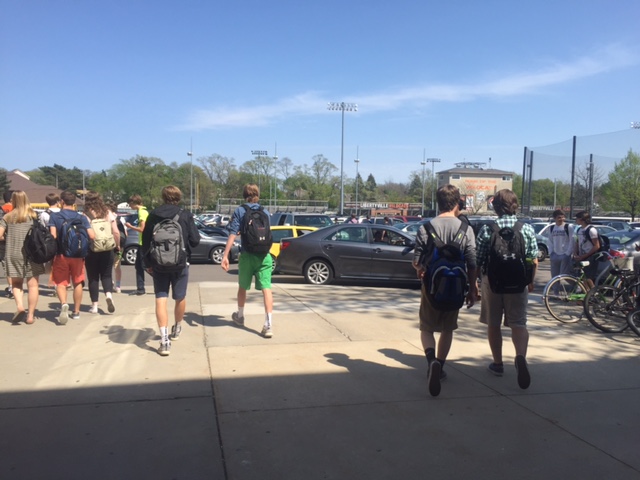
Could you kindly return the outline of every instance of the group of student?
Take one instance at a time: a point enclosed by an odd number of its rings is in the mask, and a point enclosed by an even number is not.
[[[497,192],[492,202],[498,217],[493,224],[483,226],[476,237],[465,216],[460,214],[460,189],[450,184],[439,188],[436,195],[440,214],[420,228],[417,235],[413,263],[419,278],[423,279],[419,314],[421,343],[428,363],[428,391],[433,396],[439,396],[442,381],[448,376],[444,368],[453,340],[453,333],[458,327],[459,312],[465,301],[469,308],[480,298],[481,304],[479,321],[486,325],[492,360],[488,365],[488,371],[497,376],[504,376],[502,324],[511,328],[511,337],[515,350],[515,363],[518,384],[523,390],[530,386],[531,378],[526,358],[528,346],[527,313],[528,293],[533,290],[538,251],[535,232],[531,226],[517,220],[518,199],[513,191],[506,189]],[[446,300],[461,298],[457,304]],[[436,343],[435,333],[440,336]]]

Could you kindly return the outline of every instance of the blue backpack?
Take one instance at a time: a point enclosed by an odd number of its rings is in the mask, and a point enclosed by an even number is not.
[[[64,219],[58,237],[60,240],[60,246],[59,253],[66,257],[73,258],[85,258],[89,251],[90,241],[87,229],[80,214],[76,214],[75,216],[69,219]]]
[[[468,229],[468,224],[461,219],[461,225],[453,240],[445,244],[438,236],[430,222],[425,223],[425,229],[432,240],[432,253],[430,261],[425,266],[425,272],[423,279],[427,296],[432,306],[437,310],[446,311],[458,310],[463,306],[468,290],[468,279],[462,241]]]

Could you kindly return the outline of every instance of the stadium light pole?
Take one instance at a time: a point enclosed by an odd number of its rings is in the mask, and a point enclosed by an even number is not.
[[[421,161],[422,169],[422,202],[421,215],[424,219],[424,213],[425,191],[425,170],[426,162],[425,158],[426,154],[426,150],[424,150],[423,153],[423,160]]]
[[[432,189],[431,196],[431,210],[435,212],[434,204],[435,194],[434,184],[435,182],[434,170],[435,164],[440,162],[442,161],[438,158],[427,158],[426,161],[432,163],[432,186],[431,191]]]
[[[359,164],[359,147],[357,147],[357,157],[354,161],[356,165],[355,192],[356,214],[357,217],[359,214],[358,193],[358,186]]]
[[[345,111],[357,111],[358,107],[357,104],[341,102],[328,102],[328,110],[336,110],[341,111],[342,123],[341,146],[341,158],[340,203],[339,215],[344,216],[344,115]]]
[[[268,151],[264,150],[251,150],[251,154],[258,158],[260,160],[264,155],[264,157],[268,156]],[[259,172],[258,174],[259,178],[258,181],[259,185],[259,189],[261,189],[260,174]]]
[[[192,140],[190,146],[190,151],[187,152],[187,154],[190,158],[190,212],[193,213],[193,161],[192,144]]]
[[[632,121],[631,124],[631,128],[634,129],[640,129],[640,122],[636,121]]]

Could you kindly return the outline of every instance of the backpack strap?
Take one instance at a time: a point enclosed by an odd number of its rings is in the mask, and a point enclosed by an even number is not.
[[[425,224],[425,229],[434,242],[437,249],[438,248],[439,249],[445,246],[444,242],[439,238],[434,229],[430,221]]]
[[[524,222],[520,221],[517,221],[513,228],[514,232],[516,232],[516,233],[522,230],[523,226],[524,226]]]

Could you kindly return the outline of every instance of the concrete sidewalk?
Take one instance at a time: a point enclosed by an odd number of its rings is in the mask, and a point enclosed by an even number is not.
[[[274,339],[260,337],[263,318],[261,297],[252,290],[245,313],[246,326],[240,329],[231,323],[236,293],[235,277],[226,281],[189,284],[187,325],[168,358],[158,356],[153,296],[115,295],[116,314],[91,315],[83,310],[81,319],[60,327],[55,321],[57,302],[53,296],[40,296],[38,321],[32,326],[11,324],[14,300],[0,299],[0,339],[2,370],[0,374],[0,478],[5,479],[322,479],[420,479],[432,476],[450,479],[541,478],[640,479],[639,441],[640,417],[639,338],[631,333],[603,336],[586,323],[565,326],[548,320],[536,294],[530,299],[530,367],[533,385],[525,392],[517,387],[509,331],[505,331],[505,377],[495,377],[485,370],[490,358],[484,330],[478,322],[479,306],[463,312],[446,368],[449,375],[438,398],[427,395],[426,366],[417,328],[418,291],[410,289],[357,286],[314,287],[275,278]]]

